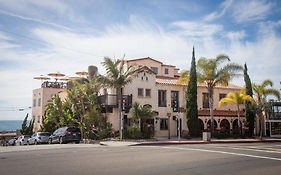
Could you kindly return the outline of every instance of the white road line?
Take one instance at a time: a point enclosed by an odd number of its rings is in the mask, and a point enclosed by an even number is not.
[[[216,153],[225,154],[232,155],[241,156],[254,158],[265,159],[272,160],[281,161],[281,158],[277,158],[264,156],[259,156],[247,154],[237,153],[230,152],[220,151],[212,150],[204,149],[188,148],[172,147],[162,147],[160,148],[169,149],[175,149],[179,150],[194,151],[207,152]]]
[[[262,148],[254,147],[247,147],[249,148],[241,147],[229,147],[211,146],[214,148],[221,148],[228,149],[239,150],[252,151],[261,152],[270,153],[274,153],[281,154],[281,151],[276,151],[276,149],[268,150],[263,150],[264,149],[269,149],[264,147],[263,149]]]

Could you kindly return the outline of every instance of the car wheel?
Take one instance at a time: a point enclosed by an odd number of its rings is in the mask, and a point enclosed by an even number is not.
[[[52,139],[49,139],[48,142],[50,144],[52,144]]]
[[[61,136],[59,139],[59,144],[63,144],[63,138]]]
[[[75,144],[79,144],[81,142],[79,141],[75,141]]]

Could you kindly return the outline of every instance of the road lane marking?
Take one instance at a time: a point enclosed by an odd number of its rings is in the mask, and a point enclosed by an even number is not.
[[[269,149],[267,148],[263,147],[265,148],[251,147],[246,148],[244,147],[230,147],[224,146],[226,147],[222,146],[211,146],[214,148],[220,148],[229,149],[238,150],[253,151],[259,152],[270,153],[274,153],[281,154],[281,153],[280,151],[276,151],[276,149],[268,150],[263,150],[265,149]]]
[[[232,155],[241,156],[254,158],[265,159],[272,160],[281,161],[281,158],[270,157],[264,156],[259,156],[247,154],[237,153],[229,152],[221,151],[211,150],[205,149],[189,148],[172,147],[162,147],[160,148],[169,149],[185,150],[188,151],[196,151],[207,152],[216,153],[225,154]]]

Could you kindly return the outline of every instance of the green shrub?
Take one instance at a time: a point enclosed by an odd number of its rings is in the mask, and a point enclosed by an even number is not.
[[[127,127],[124,132],[124,134],[125,138],[130,139],[140,139],[142,135],[138,127],[136,126],[138,125],[133,125],[128,127]]]

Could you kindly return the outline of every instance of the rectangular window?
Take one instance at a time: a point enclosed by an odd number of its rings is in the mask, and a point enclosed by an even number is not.
[[[40,122],[41,117],[39,116],[37,116],[37,123],[41,123]]]
[[[151,97],[151,89],[146,89],[145,92],[146,93],[145,96],[147,97]]]
[[[160,119],[160,130],[168,130],[168,119]]]
[[[151,69],[154,73],[158,74],[158,68],[156,67],[151,67]]]
[[[38,106],[41,106],[41,98],[39,98],[38,101]]]
[[[166,90],[158,90],[158,106],[161,107],[166,107],[167,106],[166,101]]]
[[[143,97],[144,96],[143,93],[143,91],[144,93],[143,88],[138,88],[138,95],[139,97]]]
[[[226,97],[226,94],[219,94],[219,100],[221,100],[221,99]]]
[[[36,107],[36,99],[33,99],[33,107]]]
[[[165,72],[164,72],[166,75],[169,74],[169,69],[167,68],[165,68]]]
[[[202,93],[203,109],[204,108],[209,108],[209,97],[208,93]]]
[[[172,111],[174,112],[178,112],[179,102],[179,92],[177,91],[171,91],[171,103]]]

